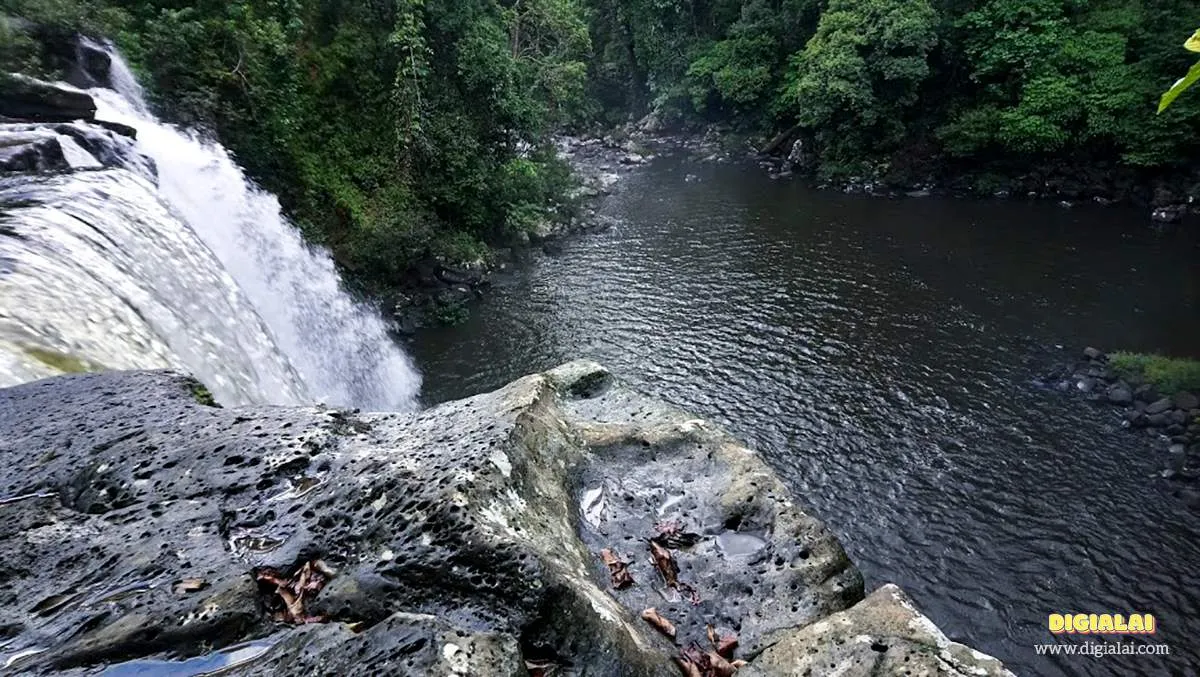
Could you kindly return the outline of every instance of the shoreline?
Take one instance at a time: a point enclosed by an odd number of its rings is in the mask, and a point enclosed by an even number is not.
[[[1129,374],[1114,366],[1112,355],[1088,346],[1078,358],[1056,366],[1044,379],[1045,383],[1062,392],[1076,392],[1092,403],[1120,408],[1123,428],[1130,431],[1141,431],[1156,436],[1165,448],[1167,456],[1157,477],[1187,486],[1200,480],[1200,396],[1190,388],[1160,388],[1148,379]]]
[[[548,254],[556,252],[562,239],[602,232],[612,227],[613,221],[599,213],[599,207],[605,198],[618,191],[625,175],[651,161],[654,156],[647,148],[619,142],[612,137],[559,135],[554,139],[560,157],[570,165],[578,184],[565,198],[574,205],[573,214],[567,221],[546,219],[531,232],[522,234],[509,242],[490,246],[490,260],[481,259],[465,262],[444,261],[428,256],[416,263],[396,288],[380,296],[384,313],[393,323],[397,334],[409,338],[422,329],[460,324],[470,314],[469,305],[484,295],[495,279],[523,261],[538,250]]]
[[[692,131],[665,129],[655,118],[649,116],[613,132],[650,146],[659,145],[696,151],[695,160],[729,162],[743,159],[757,163],[772,180],[803,179],[816,189],[894,199],[936,197],[959,199],[1022,199],[1052,202],[1065,209],[1085,204],[1147,208],[1149,222],[1168,225],[1192,221],[1200,214],[1200,177],[1181,173],[1168,179],[1149,179],[1119,168],[1089,169],[1084,175],[1060,161],[1050,161],[1046,165],[987,171],[958,166],[944,158],[924,158],[912,164],[923,164],[921,168],[884,169],[840,179],[819,179],[819,161],[805,148],[803,139],[784,133],[769,140],[735,131],[725,125],[715,124]]]
[[[429,257],[418,262],[398,286],[381,296],[384,314],[393,321],[398,336],[412,337],[421,329],[460,324],[470,314],[469,304],[483,296],[496,278],[522,262],[536,249],[552,255],[564,238],[602,232],[613,226],[611,220],[598,213],[600,202],[619,189],[625,175],[664,154],[685,153],[689,162],[755,165],[772,180],[803,180],[814,189],[887,199],[1022,200],[1052,204],[1068,209],[1087,204],[1150,208],[1145,225],[1159,228],[1173,226],[1192,227],[1200,214],[1200,201],[1191,196],[1173,197],[1167,191],[1144,203],[1132,198],[1130,190],[1123,196],[1106,197],[1095,193],[1099,189],[1077,187],[1064,191],[1058,183],[1029,176],[1005,178],[1009,186],[985,192],[967,189],[964,184],[980,177],[964,177],[948,185],[932,181],[911,183],[856,177],[838,181],[820,181],[814,174],[816,170],[804,155],[801,141],[794,142],[786,155],[776,151],[789,144],[770,143],[776,152],[764,153],[750,138],[712,124],[701,132],[663,132],[653,120],[644,120],[606,131],[556,136],[555,142],[579,183],[566,199],[577,204],[576,213],[568,222],[547,220],[531,232],[510,242],[490,246],[491,258],[465,262],[440,261]],[[1044,190],[1032,190],[1040,180]]]

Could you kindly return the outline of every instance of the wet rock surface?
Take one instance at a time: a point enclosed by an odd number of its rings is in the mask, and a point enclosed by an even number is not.
[[[196,381],[170,372],[113,373],[57,378],[0,391],[0,597],[6,610],[0,664],[29,674],[84,673],[103,665],[115,676],[152,668],[177,674],[297,674],[530,675],[676,675],[676,661],[720,641],[727,658],[748,661],[743,674],[797,674],[792,656],[847,655],[830,663],[855,674],[902,674],[903,661],[888,658],[869,671],[852,645],[864,634],[889,647],[935,657],[938,674],[1006,674],[996,662],[975,656],[968,662],[897,592],[889,588],[863,601],[862,579],[830,532],[795,505],[785,487],[760,459],[720,429],[634,393],[594,363],[579,362],[514,382],[500,390],[413,414],[368,414],[319,408],[217,408]],[[672,640],[641,618],[651,606],[677,628]],[[624,564],[632,581],[614,590],[613,568],[600,553],[606,549]],[[655,546],[668,554],[674,570],[654,561]],[[823,659],[811,674],[831,674]]]
[[[9,118],[56,122],[94,119],[96,106],[92,98],[85,92],[58,84],[45,82],[25,75],[0,73],[0,115]]]

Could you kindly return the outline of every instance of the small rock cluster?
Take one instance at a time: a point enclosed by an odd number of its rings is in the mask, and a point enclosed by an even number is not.
[[[153,163],[135,150],[136,130],[121,124],[96,119],[97,104],[88,93],[65,83],[50,83],[16,73],[0,73],[0,173],[47,173],[115,167],[127,168],[153,180],[155,172]],[[108,61],[89,61],[93,72],[85,78],[82,69],[75,81],[93,84],[99,79],[107,82]]]
[[[1170,459],[1168,468],[1163,471],[1163,478],[1194,481],[1200,479],[1200,396],[1192,392],[1162,393],[1153,385],[1126,381],[1110,367],[1107,354],[1098,349],[1090,347],[1083,352],[1081,359],[1062,372],[1068,377],[1059,381],[1059,388],[1071,388],[1087,396],[1090,400],[1124,407],[1124,425],[1129,428],[1151,430],[1169,440]]]

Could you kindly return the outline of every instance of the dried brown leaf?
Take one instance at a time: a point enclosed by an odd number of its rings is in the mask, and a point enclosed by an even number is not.
[[[713,651],[709,651],[706,655],[712,674],[716,677],[731,677],[738,669],[724,657]]]
[[[614,588],[619,590],[633,585],[635,581],[628,569],[628,563],[624,561],[608,549],[603,549],[600,553],[602,559],[609,569],[610,573],[611,583]]]
[[[663,634],[669,638],[674,639],[676,635],[676,628],[673,623],[663,616],[654,608],[648,608],[642,612],[641,617]]]
[[[657,535],[651,539],[666,547],[675,548],[687,548],[693,546],[702,539],[701,535],[691,532],[685,531],[682,522],[678,520],[667,520],[653,525]]]
[[[679,656],[674,659],[677,665],[685,677],[705,677],[702,673],[697,665],[689,660],[685,657]]]
[[[676,660],[688,677],[695,675],[699,677],[715,677],[713,672],[711,663],[707,655],[697,644],[693,644],[681,650],[679,656]]]
[[[738,646],[738,636],[735,634],[723,634],[716,644],[716,652],[727,659],[732,659],[733,654]]]
[[[654,565],[658,569],[667,585],[674,588],[678,586],[678,567],[673,558],[669,550],[652,540],[649,543]]]
[[[281,622],[296,624],[323,622],[327,619],[322,616],[308,614],[305,609],[307,602],[315,598],[334,575],[333,570],[319,560],[310,560],[299,567],[292,575],[288,576],[275,569],[266,568],[255,571],[256,580],[274,588],[272,596],[267,598],[266,603],[274,618]]]

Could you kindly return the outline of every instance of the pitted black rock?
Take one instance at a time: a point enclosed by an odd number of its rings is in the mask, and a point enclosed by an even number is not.
[[[861,578],[827,529],[792,505],[784,487],[759,459],[718,430],[629,391],[594,363],[574,363],[490,393],[415,414],[367,414],[318,408],[219,408],[206,405],[203,388],[187,377],[165,372],[112,373],[58,378],[0,391],[0,534],[0,602],[7,608],[0,661],[28,673],[75,672],[109,664],[116,674],[157,667],[189,675],[190,666],[222,661],[231,674],[402,674],[526,675],[527,665],[552,664],[577,675],[675,675],[672,658],[685,643],[703,641],[707,623],[737,630],[747,659],[820,619],[848,608],[862,597]],[[665,588],[646,559],[645,540],[663,519],[678,519],[702,536],[699,541],[674,551],[683,579],[696,587],[698,605]],[[280,622],[272,584],[255,579],[268,570],[288,577],[316,559],[336,573],[312,599],[304,598],[300,626]],[[613,592],[598,551],[607,546],[631,557],[635,586]],[[680,630],[676,646],[638,618],[645,605],[673,616]]]

